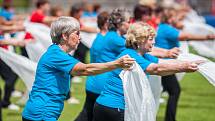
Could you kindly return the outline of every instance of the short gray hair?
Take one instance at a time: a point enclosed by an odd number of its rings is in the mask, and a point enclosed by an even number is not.
[[[64,35],[69,36],[72,32],[77,31],[81,30],[80,29],[80,25],[77,19],[76,19],[72,17],[69,17],[63,16],[61,17],[60,17],[55,21],[51,24],[51,29],[50,34],[52,41],[52,43],[58,44],[62,43],[60,42],[63,41],[62,34],[66,34]]]

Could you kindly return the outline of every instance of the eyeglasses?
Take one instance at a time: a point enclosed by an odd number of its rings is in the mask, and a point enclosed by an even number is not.
[[[76,31],[72,33],[76,34],[78,36],[80,36],[80,31]]]

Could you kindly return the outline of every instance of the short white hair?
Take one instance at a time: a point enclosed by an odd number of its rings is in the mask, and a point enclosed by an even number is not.
[[[56,44],[60,44],[61,42],[62,40],[63,42],[62,34],[66,34],[64,35],[69,36],[72,32],[77,31],[81,30],[80,29],[80,25],[77,19],[73,18],[74,17],[61,16],[63,17],[59,17],[56,21],[52,22],[51,27],[50,35],[52,39],[52,42]]]

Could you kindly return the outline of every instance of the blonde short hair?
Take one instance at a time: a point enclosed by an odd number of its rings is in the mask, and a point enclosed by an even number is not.
[[[141,22],[137,22],[135,23],[130,25],[128,31],[127,30],[126,41],[126,47],[134,49],[138,49],[138,44],[141,42],[143,42],[151,38],[154,38],[156,33],[154,28],[148,24],[146,23]]]

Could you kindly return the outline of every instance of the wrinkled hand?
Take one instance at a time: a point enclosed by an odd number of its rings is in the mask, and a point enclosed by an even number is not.
[[[196,60],[198,61],[194,61],[186,62],[185,72],[194,72],[198,70],[199,69],[198,66],[199,65],[206,62],[207,61],[201,60]]]
[[[135,61],[135,59],[130,57],[129,55],[124,55],[126,56],[123,56],[117,60],[119,67],[124,69],[128,69],[132,66]]]
[[[215,39],[215,35],[211,34],[209,35],[207,35],[207,39],[212,40],[214,40]]]
[[[180,49],[176,47],[173,48],[169,50],[168,51],[168,57],[171,58],[177,58],[180,52]]]

